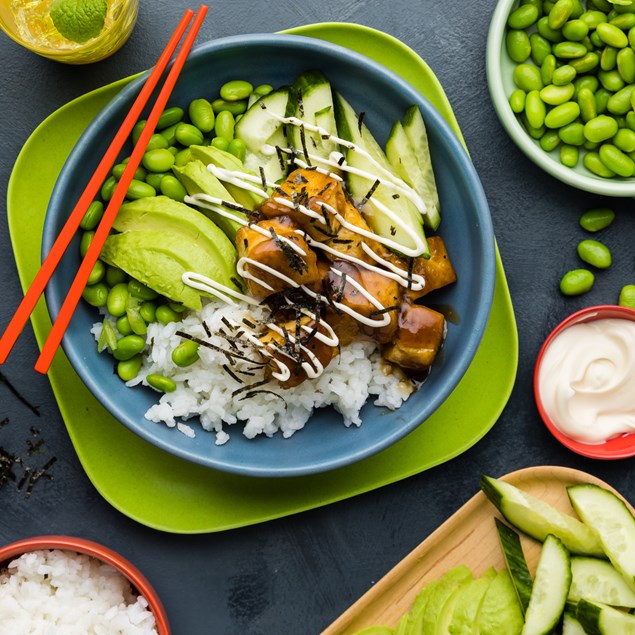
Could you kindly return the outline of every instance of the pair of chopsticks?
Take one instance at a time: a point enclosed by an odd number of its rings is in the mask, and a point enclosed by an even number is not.
[[[165,48],[75,206],[19,306],[0,339],[0,364],[4,363],[27,322],[46,286],[78,229],[86,211],[98,192],[153,92],[194,15],[193,10],[187,10]],[[201,5],[152,108],[141,134],[115,190],[69,290],[34,368],[41,373],[47,372],[70,321],[128,189],[184,64],[208,10],[207,6]]]

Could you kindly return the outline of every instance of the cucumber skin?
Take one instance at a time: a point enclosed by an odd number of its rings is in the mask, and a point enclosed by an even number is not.
[[[497,508],[506,520],[514,527],[539,541],[543,542],[549,533],[556,535],[562,540],[569,551],[574,554],[602,558],[607,558],[599,540],[594,531],[573,517],[563,513],[533,496],[525,493],[517,487],[505,482],[482,474],[480,481],[482,491]],[[526,504],[525,497],[535,500],[543,506],[552,510],[559,516],[564,518],[571,525],[567,528],[545,527],[539,531],[529,526],[530,523],[519,523],[510,517],[505,503],[506,493],[500,489],[499,482],[503,487],[517,490],[522,496],[524,508]],[[585,539],[581,542],[578,536],[571,536],[571,527],[575,527],[576,531],[582,531],[586,533]],[[530,514],[531,510],[527,510],[523,514],[531,521]]]
[[[495,521],[506,565],[509,572],[523,612],[525,615],[530,600],[533,584],[531,576],[523,553],[522,548],[518,534],[498,519],[497,517]]]
[[[576,618],[580,623],[588,635],[631,635],[635,634],[635,617],[608,606],[597,604],[583,599],[578,602],[576,610]],[[622,622],[617,625],[616,622]]]

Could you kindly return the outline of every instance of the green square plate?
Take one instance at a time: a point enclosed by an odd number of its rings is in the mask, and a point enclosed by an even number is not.
[[[327,473],[286,479],[264,479],[234,475],[200,467],[168,454],[143,441],[111,417],[86,389],[60,350],[48,375],[67,429],[88,478],[107,501],[124,514],[152,528],[175,533],[207,533],[258,523],[341,500],[407,477],[451,459],[475,444],[493,425],[508,400],[515,379],[518,357],[517,329],[502,265],[497,253],[497,275],[493,306],[483,341],[466,375],[445,403],[422,426],[390,448],[359,463]],[[83,130],[100,110],[131,80],[127,78],[80,97],[53,113],[34,132],[21,151],[10,179],[7,204],[11,237],[22,286],[26,288],[39,268],[42,226],[50,194],[63,163]],[[409,48],[387,34],[356,24],[325,23],[295,28],[286,32],[327,40],[365,54],[402,76],[423,94],[447,120],[462,140],[460,130],[441,86],[429,67]],[[31,319],[40,346],[51,326],[43,299]],[[37,185],[30,177],[37,172]]]

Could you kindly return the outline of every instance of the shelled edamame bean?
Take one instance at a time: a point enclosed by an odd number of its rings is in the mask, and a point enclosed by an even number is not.
[[[635,175],[635,13],[632,9],[600,0],[557,0],[544,2],[522,1],[508,16],[505,46],[508,55],[515,64],[513,75],[514,89],[509,97],[510,106],[528,132],[547,153],[559,146],[560,162],[572,168],[580,162],[592,173],[603,178],[629,178]],[[564,145],[556,141],[554,130]]]

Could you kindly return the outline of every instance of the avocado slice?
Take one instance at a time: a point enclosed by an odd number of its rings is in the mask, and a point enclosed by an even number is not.
[[[113,224],[113,228],[119,232],[145,230],[184,234],[193,242],[192,248],[203,249],[211,258],[221,261],[226,264],[227,273],[231,276],[236,276],[235,264],[237,255],[234,245],[217,225],[203,214],[188,206],[165,196],[143,198],[122,205]]]
[[[450,621],[448,627],[448,631],[453,635],[472,635],[474,626],[480,605],[491,582],[496,575],[496,571],[491,567],[479,578],[462,587],[455,601]]]
[[[524,620],[519,600],[508,571],[504,569],[498,573],[489,586],[479,609],[474,631],[474,635],[519,635],[523,628]]]
[[[239,158],[227,152],[213,146],[196,146],[190,146],[191,156],[193,160],[199,160],[205,165],[213,164],[221,168],[247,174],[254,176],[255,173],[247,169]],[[237,185],[224,181],[223,185],[235,201],[247,209],[252,210],[258,206],[266,199]],[[254,185],[258,188],[258,183]]]
[[[190,195],[201,193],[209,195],[231,203],[236,202],[221,182],[207,170],[206,166],[200,160],[191,160],[183,166],[175,166],[171,169]],[[218,225],[231,241],[234,242],[236,233],[242,224],[201,206],[201,211]],[[227,210],[237,217],[247,220],[245,214],[239,211]]]
[[[213,279],[231,288],[237,288],[225,263],[220,259],[211,258],[204,249],[193,248],[191,237],[181,233],[153,230],[136,230],[123,233],[110,235],[105,242],[100,258],[106,263],[120,268],[133,277],[173,301],[181,303],[188,308],[195,310],[201,310],[201,292],[183,283],[182,276],[185,272],[194,271]]]

